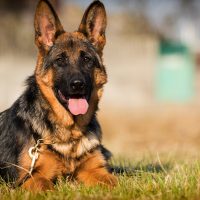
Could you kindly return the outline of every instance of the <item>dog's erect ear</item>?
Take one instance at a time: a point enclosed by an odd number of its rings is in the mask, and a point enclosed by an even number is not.
[[[35,29],[35,42],[39,49],[49,50],[49,49],[53,44],[57,36],[64,32],[63,28],[58,17],[50,3],[46,0],[40,0],[37,6],[36,10],[34,23]]]
[[[106,41],[105,34],[106,25],[107,25],[106,13],[104,5],[99,1],[94,1],[87,9],[84,14],[80,25],[78,31],[83,33],[91,42],[97,49],[100,53],[102,51]]]

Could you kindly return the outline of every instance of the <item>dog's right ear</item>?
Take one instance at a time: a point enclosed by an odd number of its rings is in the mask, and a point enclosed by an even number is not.
[[[51,46],[53,45],[55,40],[58,36],[59,35],[64,32],[64,30],[56,13],[50,3],[46,0],[40,0],[37,6],[35,14],[34,26],[35,28],[35,40],[36,44],[40,50],[48,51]]]

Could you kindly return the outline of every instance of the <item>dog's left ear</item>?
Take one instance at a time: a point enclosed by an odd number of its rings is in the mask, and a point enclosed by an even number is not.
[[[78,31],[83,33],[96,48],[101,54],[102,52],[102,51],[106,42],[105,33],[106,26],[107,24],[107,20],[105,8],[103,4],[99,1],[94,1],[87,9],[84,14],[80,25]]]
[[[59,35],[64,32],[63,28],[57,15],[52,6],[48,1],[49,0],[40,0],[37,6],[35,14],[34,27],[35,25],[35,40],[36,44],[41,51],[41,49],[46,51],[50,50],[49,49],[53,44],[58,35]]]

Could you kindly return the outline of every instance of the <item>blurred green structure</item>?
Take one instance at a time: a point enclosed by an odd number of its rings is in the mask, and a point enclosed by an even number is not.
[[[189,49],[184,44],[176,42],[162,41],[161,43],[160,41],[159,54],[156,78],[156,96],[159,101],[168,102],[187,102],[191,100],[194,95],[195,66],[194,59]]]

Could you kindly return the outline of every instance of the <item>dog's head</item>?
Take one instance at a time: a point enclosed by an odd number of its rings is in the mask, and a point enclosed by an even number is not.
[[[78,30],[72,33],[65,32],[58,17],[50,4],[47,0],[40,0],[37,7],[35,17],[35,41],[39,51],[39,59],[36,71],[37,79],[41,80],[47,88],[43,90],[49,89],[53,91],[53,94],[58,102],[60,104],[73,115],[84,115],[89,112],[90,107],[96,107],[91,105],[95,98],[99,99],[102,87],[106,82],[106,74],[105,69],[102,63],[102,51],[105,44],[106,12],[103,4],[99,1],[95,1],[89,6],[84,15]],[[46,98],[51,102],[52,94],[46,94]]]

